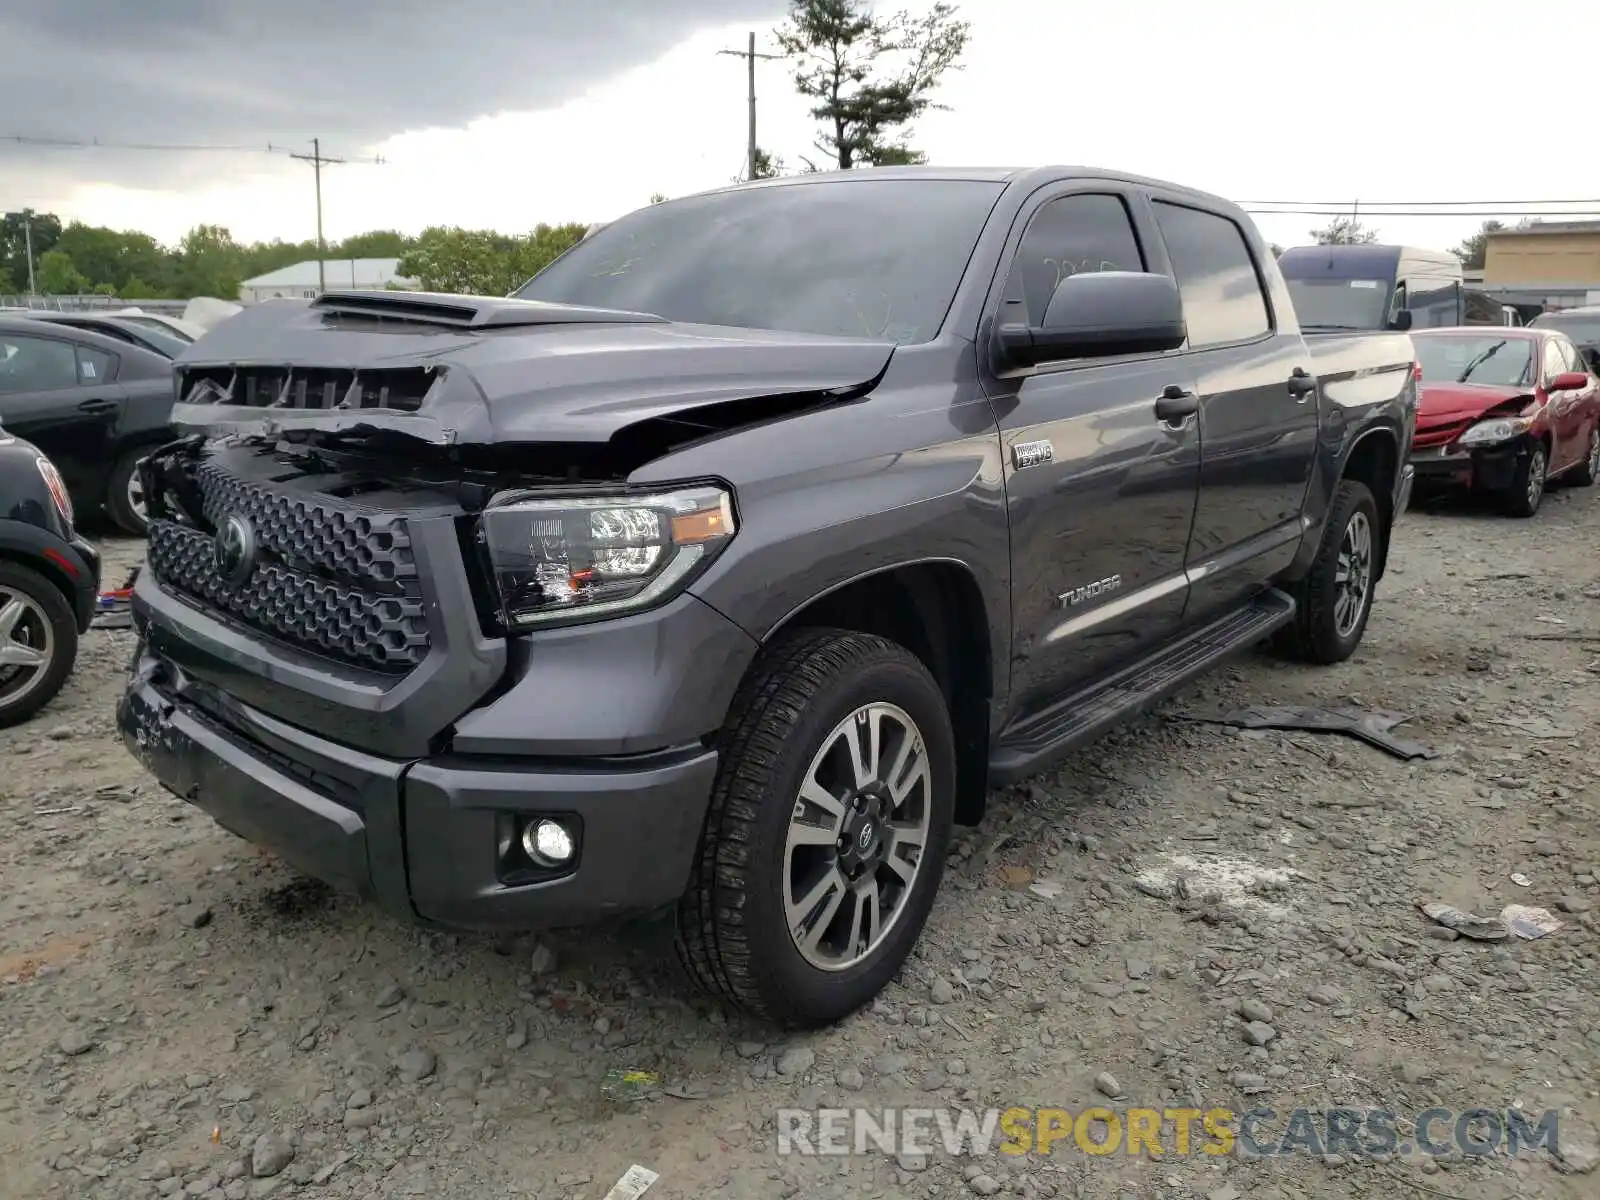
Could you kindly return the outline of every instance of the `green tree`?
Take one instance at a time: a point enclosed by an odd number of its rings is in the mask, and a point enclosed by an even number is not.
[[[581,239],[586,226],[577,222],[556,226],[541,223],[525,236],[513,236],[485,230],[468,230],[452,227],[431,227],[423,232],[400,259],[399,275],[417,280],[424,290],[490,296],[506,296]]]
[[[1376,242],[1378,237],[1377,231],[1367,228],[1357,218],[1340,216],[1332,219],[1326,227],[1311,231],[1310,235],[1318,245],[1353,245],[1370,244]]]
[[[25,209],[7,213],[0,220],[0,264],[22,288],[30,280],[27,255],[30,229],[35,271],[40,257],[54,247],[62,232],[62,224],[58,217],[50,213],[39,213],[32,209]]]
[[[911,124],[930,109],[941,107],[932,99],[945,74],[958,68],[970,35],[970,23],[958,19],[956,6],[938,2],[922,17],[903,13],[881,17],[872,12],[867,0],[791,0],[788,22],[775,33],[785,55],[798,60],[794,81],[797,92],[815,102],[810,113],[823,127],[815,145],[843,169],[908,161]]]
[[[8,268],[0,265],[0,295],[12,295],[17,293],[18,289],[10,274]]]
[[[245,272],[245,250],[235,241],[227,228],[214,225],[199,225],[185,235],[178,248],[178,266],[175,283],[176,294],[181,298],[208,296],[230,300],[237,299],[242,279],[249,277]]]
[[[758,180],[779,177],[785,173],[785,165],[782,159],[757,146],[755,157],[755,170],[753,178]]]
[[[140,278],[135,276],[126,283],[121,290],[120,294],[124,299],[133,300],[162,298],[162,293],[157,289]]]
[[[36,280],[39,291],[47,295],[76,295],[89,291],[89,281],[76,267],[70,255],[60,249],[53,249],[39,256],[36,266]]]
[[[413,241],[397,231],[389,230],[376,230],[350,237],[330,248],[330,256],[344,259],[401,257],[410,247]]]
[[[653,192],[649,199],[649,204],[654,205],[665,202],[668,198],[664,193],[658,192]]]
[[[1285,249],[1276,243],[1270,243],[1269,248],[1275,259],[1280,259]]]

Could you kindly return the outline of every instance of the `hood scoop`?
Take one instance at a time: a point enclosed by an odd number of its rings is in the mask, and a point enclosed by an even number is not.
[[[664,323],[666,319],[653,314],[526,300],[436,293],[371,290],[328,290],[312,302],[310,308],[333,320],[342,317],[372,319],[474,330],[554,325],[636,323]]]

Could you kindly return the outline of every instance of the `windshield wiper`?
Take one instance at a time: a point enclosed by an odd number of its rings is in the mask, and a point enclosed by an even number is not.
[[[1489,347],[1471,360],[1457,378],[1456,382],[1461,383],[1467,382],[1470,375],[1508,343],[1503,339],[1489,346]]]
[[[1302,323],[1301,330],[1320,331],[1346,331],[1361,332],[1364,327],[1356,325],[1329,323],[1317,323]]]

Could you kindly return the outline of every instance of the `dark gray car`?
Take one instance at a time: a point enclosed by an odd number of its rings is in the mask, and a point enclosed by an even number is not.
[[[1232,653],[1267,638],[1310,662],[1340,662],[1358,646],[1407,490],[1416,387],[1410,338],[1396,332],[1303,339],[1271,255],[1248,218],[1231,203],[1153,180],[1084,170],[959,171],[879,169],[763,183],[656,205],[599,229],[508,299],[371,292],[246,309],[180,358],[178,423],[193,435],[144,465],[154,523],[134,606],[142,643],[118,717],[129,747],[171,790],[312,874],[359,891],[405,917],[445,926],[516,929],[675,909],[681,956],[699,982],[747,1009],[792,1025],[834,1020],[872,998],[904,962],[933,902],[952,825],[982,819],[988,784],[1021,778]]]

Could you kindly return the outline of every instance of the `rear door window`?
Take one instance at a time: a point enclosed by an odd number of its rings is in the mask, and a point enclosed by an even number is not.
[[[1272,326],[1260,277],[1243,232],[1235,222],[1218,214],[1158,200],[1154,204],[1157,223],[1166,246],[1183,302],[1191,350],[1248,341],[1270,333]]]

